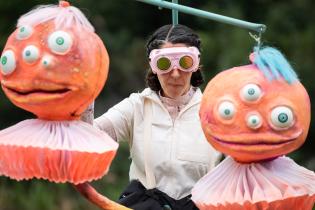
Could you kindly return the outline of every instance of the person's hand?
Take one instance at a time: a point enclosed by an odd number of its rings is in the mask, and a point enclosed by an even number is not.
[[[95,102],[91,103],[88,107],[82,114],[80,120],[81,120],[88,123],[93,125],[94,115],[94,103]]]

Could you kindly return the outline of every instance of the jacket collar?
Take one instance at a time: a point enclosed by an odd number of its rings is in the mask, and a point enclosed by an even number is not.
[[[145,88],[141,93],[142,96],[151,100],[163,106],[161,101],[157,93],[149,88]],[[200,89],[198,88],[197,87],[196,91],[193,96],[189,103],[188,102],[187,107],[190,107],[196,104],[200,103],[202,97],[202,93]]]

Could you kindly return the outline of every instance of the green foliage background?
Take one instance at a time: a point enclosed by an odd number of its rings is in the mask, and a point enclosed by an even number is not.
[[[145,56],[145,41],[154,30],[162,25],[171,23],[171,12],[165,9],[161,10],[153,6],[144,4],[133,0],[120,0],[110,1],[72,0],[71,3],[83,11],[95,27],[97,32],[107,46],[111,59],[109,79],[104,89],[96,101],[96,116],[100,115],[112,106],[133,92],[140,91],[144,88],[144,75],[148,66]],[[276,1],[266,0],[241,0],[237,1],[229,0],[219,0],[215,1],[203,0],[194,1],[190,0],[179,0],[180,3],[216,13],[253,22],[264,23],[268,27],[263,36],[264,44],[279,48],[287,57],[299,75],[301,81],[308,91],[312,101],[314,114],[315,82],[314,83],[315,49],[315,17],[314,12],[315,2],[308,0],[280,0]],[[220,71],[231,67],[248,63],[248,56],[255,43],[246,30],[196,17],[180,14],[179,22],[187,25],[199,33],[203,40],[202,57],[203,69],[207,80]],[[97,209],[77,193],[70,184],[56,184],[41,180],[37,180],[17,182],[2,176],[0,180],[0,210],[70,210]],[[102,180],[92,183],[101,193],[115,200],[128,182],[129,157],[128,146],[122,144],[108,174]],[[27,0],[12,0],[8,1],[0,0],[0,49],[2,50],[9,34],[14,31],[17,18],[39,4],[54,4],[58,1]],[[12,125],[24,119],[33,118],[32,114],[15,107],[0,91],[0,130]],[[315,169],[314,143],[315,131],[314,115],[313,114],[308,139],[300,149],[289,155],[298,163],[312,170]]]

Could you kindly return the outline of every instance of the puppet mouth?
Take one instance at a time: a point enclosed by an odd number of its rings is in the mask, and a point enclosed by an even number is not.
[[[245,141],[239,142],[241,141],[234,141],[224,140],[214,137],[214,139],[218,142],[222,144],[230,145],[231,146],[235,145],[236,146],[269,146],[275,146],[285,144],[293,141],[297,139],[295,138],[294,138],[277,142],[273,142],[264,140],[258,140],[252,141],[254,140]]]
[[[285,144],[287,144],[296,140],[302,133],[304,132],[300,129],[291,134],[286,136],[285,135],[269,133],[253,134],[249,134],[227,135],[212,135],[213,139],[219,143],[227,146],[248,147],[252,147],[252,146],[256,147],[263,146],[261,147],[276,146],[281,146]]]
[[[63,98],[71,92],[72,92],[78,89],[67,85],[63,85],[52,83],[46,82],[42,82],[38,84],[27,84],[19,83],[19,84],[2,81],[2,86],[4,91],[11,100],[21,103],[38,103],[47,101],[60,98]]]
[[[5,87],[6,88],[10,91],[18,95],[23,95],[25,96],[35,94],[33,95],[38,94],[63,94],[69,91],[71,91],[71,90],[67,88],[54,90],[41,90],[41,89],[25,91],[16,90],[11,88]]]

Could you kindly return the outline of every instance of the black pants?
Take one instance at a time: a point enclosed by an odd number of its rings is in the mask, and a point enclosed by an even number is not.
[[[155,188],[147,190],[139,181],[133,180],[127,187],[121,195],[118,201],[118,203],[135,210],[199,210],[194,204],[190,198],[192,196],[188,196],[178,200],[173,199],[163,192]]]

